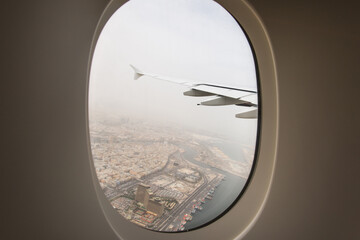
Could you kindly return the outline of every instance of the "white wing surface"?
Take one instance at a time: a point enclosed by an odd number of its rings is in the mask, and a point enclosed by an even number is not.
[[[132,65],[129,66],[134,70],[134,80],[136,80],[143,76],[148,76],[157,79],[161,80],[175,83],[187,86],[190,89],[184,93],[184,95],[196,97],[215,96],[212,98],[199,103],[198,105],[214,106],[235,105],[240,106],[247,107],[247,111],[234,115],[238,118],[251,119],[257,118],[258,109],[257,96],[257,91],[252,90],[248,89],[242,89],[231,87],[202,82],[195,82],[182,79],[178,79],[159,75],[150,73],[143,72]]]

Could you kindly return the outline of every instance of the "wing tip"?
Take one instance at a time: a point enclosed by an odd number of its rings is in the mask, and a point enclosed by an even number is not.
[[[131,64],[129,64],[132,69],[133,69],[134,73],[134,80],[137,80],[138,79],[144,75],[141,71]]]

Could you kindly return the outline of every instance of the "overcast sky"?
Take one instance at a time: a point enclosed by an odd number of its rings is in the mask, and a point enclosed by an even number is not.
[[[128,64],[134,65],[141,70],[165,76],[187,79],[198,82],[205,82],[257,90],[255,68],[252,53],[246,38],[240,27],[230,14],[219,5],[211,0],[131,0],[117,10],[107,23],[98,40],[92,61],[90,77],[89,103],[90,113],[96,110],[120,114],[126,116],[155,120],[159,122],[172,123],[196,128],[222,134],[245,144],[254,144],[256,135],[257,121],[253,120],[235,118],[235,114],[242,112],[246,108],[235,106],[223,106],[219,107],[197,106],[196,104],[209,98],[199,98],[183,96],[183,92],[189,89],[183,86],[144,77],[134,82],[133,77],[134,73]]]

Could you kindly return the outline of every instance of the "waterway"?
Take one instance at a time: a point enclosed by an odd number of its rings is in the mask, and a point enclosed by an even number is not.
[[[215,141],[210,143],[211,145],[220,149],[228,156],[233,160],[237,161],[246,162],[246,159],[243,152],[241,147],[238,145],[241,145],[237,142],[233,141],[219,140],[220,141]],[[204,145],[209,144],[209,143],[203,142]]]
[[[186,230],[194,229],[203,225],[216,218],[231,206],[238,197],[244,186],[246,182],[246,179],[240,177],[216,168],[211,167],[208,165],[198,161],[194,160],[194,158],[196,155],[196,151],[195,151],[189,147],[183,146],[185,150],[183,155],[187,160],[204,168],[210,168],[214,171],[222,174],[226,177],[215,190],[212,200],[206,199],[204,204],[200,205],[204,208],[200,211],[198,209],[193,215],[192,213],[193,218],[191,221],[187,222],[184,226]]]

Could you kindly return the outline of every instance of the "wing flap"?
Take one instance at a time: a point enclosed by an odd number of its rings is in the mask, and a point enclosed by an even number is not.
[[[223,106],[227,105],[242,104],[244,103],[244,101],[237,99],[221,96],[219,97],[205,101],[200,103],[200,105],[211,106]]]
[[[200,97],[207,96],[211,96],[216,95],[216,94],[203,91],[197,90],[192,88],[192,89],[189,90],[183,93],[186,96]]]
[[[236,118],[251,119],[256,119],[258,115],[258,109],[254,109],[252,110],[240,113],[235,115]]]
[[[239,99],[243,97],[250,95],[254,93],[249,93],[249,92],[237,89],[233,89],[222,87],[211,86],[203,84],[199,84],[199,85],[192,87],[192,89],[205,92],[214,94],[215,95],[223,96],[235,99]]]
[[[245,101],[250,102],[256,105],[258,105],[258,98],[257,94],[250,94],[250,95],[240,98]]]

